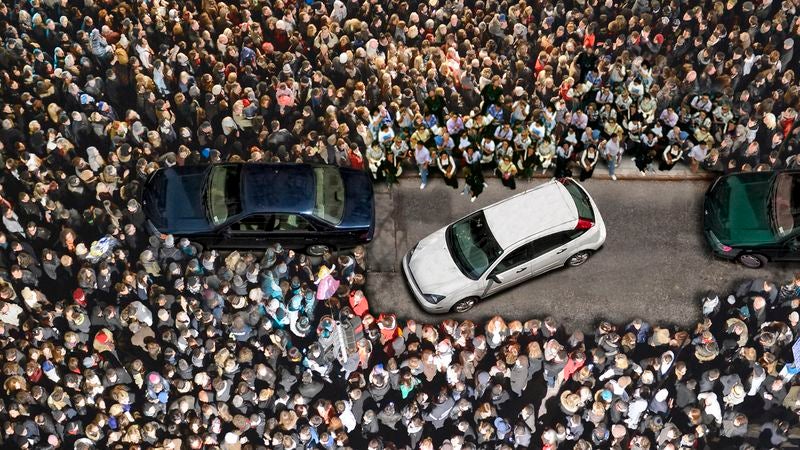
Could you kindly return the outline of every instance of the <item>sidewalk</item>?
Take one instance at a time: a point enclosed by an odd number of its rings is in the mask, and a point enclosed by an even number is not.
[[[696,173],[692,173],[688,164],[682,161],[677,164],[669,171],[659,171],[656,164],[654,162],[655,172],[642,176],[635,164],[629,157],[623,157],[620,165],[616,169],[616,175],[618,180],[642,180],[665,181],[681,181],[688,180],[695,181],[712,180],[718,175],[701,169]],[[607,168],[604,161],[599,161],[592,177],[593,179],[610,180]],[[410,167],[404,165],[402,177],[419,177],[416,167]],[[544,174],[539,170],[535,171],[534,178],[550,178],[554,175],[552,167]],[[495,177],[493,172],[485,171],[484,175],[488,177]],[[573,169],[573,176],[577,178],[579,172]]]

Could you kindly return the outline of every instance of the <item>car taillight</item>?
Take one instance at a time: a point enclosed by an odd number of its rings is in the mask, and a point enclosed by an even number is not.
[[[577,224],[575,228],[577,230],[587,230],[594,226],[594,222],[591,221],[583,218],[579,218]]]

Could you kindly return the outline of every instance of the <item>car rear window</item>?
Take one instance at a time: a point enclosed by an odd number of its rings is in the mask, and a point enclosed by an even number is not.
[[[565,187],[575,202],[580,219],[581,218],[594,221],[595,217],[591,202],[589,197],[582,188],[578,186],[575,182],[570,179],[564,179],[562,182]]]

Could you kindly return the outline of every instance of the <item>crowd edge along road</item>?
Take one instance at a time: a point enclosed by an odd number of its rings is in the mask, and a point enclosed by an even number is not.
[[[424,310],[430,313],[464,312],[472,308],[477,301],[548,271],[564,266],[580,266],[605,243],[606,229],[594,202],[581,185],[571,179],[566,178],[546,183],[479,210],[435,232],[422,240],[405,255],[402,265],[408,283],[415,297]]]
[[[746,267],[755,268],[763,267],[768,261],[790,260],[800,260],[800,170],[738,173],[717,178],[705,195],[704,206],[704,234],[715,254],[721,257],[737,261]]]
[[[328,165],[238,163],[160,168],[149,177],[143,190],[142,202],[151,233],[171,234],[188,238],[213,248],[264,248],[274,241],[291,248],[303,248],[316,256],[328,249],[334,250],[369,242],[373,237],[375,225],[372,182],[365,172]]]

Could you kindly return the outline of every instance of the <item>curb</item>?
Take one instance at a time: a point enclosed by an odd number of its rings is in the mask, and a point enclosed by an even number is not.
[[[657,173],[654,175],[649,174],[644,176],[638,173],[617,173],[617,181],[626,180],[651,181],[709,181],[715,179],[717,174],[705,172],[701,173],[679,173],[661,174]],[[403,174],[399,177],[402,179],[409,178],[420,178],[419,172],[404,169]],[[590,179],[605,180],[612,180],[606,171],[602,173],[595,173]],[[539,172],[533,174],[532,179],[548,179],[553,178],[552,172],[543,174]],[[484,178],[498,178],[493,171],[484,173]],[[462,175],[458,174],[458,179],[465,179]],[[526,179],[518,177],[517,181]]]

